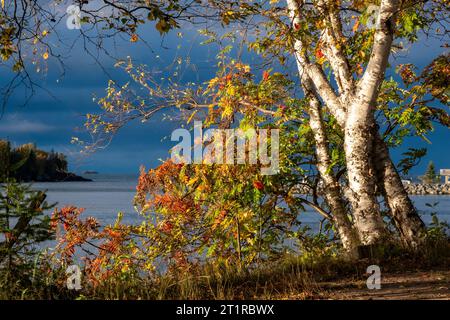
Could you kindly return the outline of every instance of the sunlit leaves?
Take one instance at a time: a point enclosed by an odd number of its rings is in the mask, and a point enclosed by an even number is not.
[[[428,141],[425,134],[433,130],[433,123],[439,123],[446,126],[450,126],[450,120],[448,114],[444,109],[433,106],[435,99],[447,105],[448,101],[448,62],[448,57],[444,56],[440,56],[429,65],[424,70],[420,75],[416,75],[416,68],[411,64],[405,64],[397,66],[397,71],[406,87],[403,87],[392,79],[384,82],[379,98],[379,106],[386,118],[387,126],[386,132],[389,134],[388,140],[391,145],[397,146],[401,144],[405,136],[418,135]]]
[[[165,86],[151,78],[146,68],[134,66],[130,61],[119,64],[130,76],[132,84],[118,85],[110,82],[105,97],[99,100],[103,114],[88,116],[91,132],[113,133],[126,123],[136,119],[145,122],[156,110],[170,106],[178,108],[189,124],[196,117],[203,119],[205,126],[237,127],[246,128],[263,126],[280,128],[282,132],[281,147],[281,174],[271,178],[259,176],[256,166],[207,166],[177,165],[168,161],[154,170],[142,171],[137,191],[136,204],[146,221],[139,229],[139,234],[149,242],[146,251],[141,254],[151,266],[158,257],[174,267],[186,267],[205,257],[215,262],[231,261],[250,266],[256,257],[275,256],[297,222],[296,215],[302,208],[301,199],[293,190],[296,185],[303,185],[318,199],[320,178],[317,173],[316,145],[308,119],[308,102],[296,93],[294,83],[287,74],[279,73],[274,57],[282,63],[294,55],[295,43],[302,42],[301,54],[331,75],[330,44],[324,35],[333,36],[332,49],[341,50],[354,80],[361,76],[372,55],[375,33],[386,26],[376,25],[378,12],[371,1],[342,1],[325,10],[306,4],[299,13],[301,20],[292,26],[285,9],[274,2],[257,10],[257,4],[247,3],[244,12],[240,2],[214,2],[218,20],[225,25],[241,22],[251,16],[257,18],[257,23],[251,25],[252,36],[245,39],[244,45],[262,56],[267,64],[260,68],[252,68],[246,62],[230,58],[237,33],[223,33],[205,29],[199,32],[207,38],[202,44],[216,44],[219,48],[216,76],[200,85],[182,84],[174,81]],[[430,96],[446,101],[448,96],[448,58],[438,59],[422,76],[417,76],[414,66],[407,64],[398,67],[398,71],[405,85],[400,85],[393,78],[384,82],[376,103],[379,129],[390,146],[399,146],[405,137],[418,134],[426,139],[426,133],[433,129],[433,121],[445,119],[445,115],[429,105],[433,100]],[[422,5],[405,2],[399,13],[397,25],[390,25],[397,40],[416,41],[419,31],[426,29],[430,22],[429,12],[421,13]],[[342,131],[324,105],[323,122],[327,136],[326,142],[331,160],[327,173],[335,174],[339,183],[346,184]],[[161,33],[165,33],[175,26],[156,9],[149,16]],[[336,10],[343,23],[342,30],[336,30],[336,24],[331,23],[327,10]],[[422,153],[408,153],[402,167],[406,171]],[[180,57],[174,61],[174,65],[180,66],[184,60]],[[142,90],[145,94],[137,94],[132,83]],[[131,24],[132,33],[136,26]]]
[[[2,60],[7,61],[16,50],[16,46],[14,45],[12,40],[13,36],[16,31],[15,27],[9,26],[11,27],[5,27],[1,29],[0,36],[0,52]]]
[[[399,37],[406,38],[408,41],[413,42],[417,41],[418,37],[418,32],[429,26],[429,23],[427,19],[426,15],[423,14],[423,7],[419,4],[414,7],[410,8],[407,10],[402,11],[398,19],[397,27],[398,26],[397,32]]]
[[[450,55],[446,54],[438,57],[428,66],[424,70],[421,75],[421,79],[422,78],[426,87],[433,96],[441,101],[442,103],[447,104],[449,103],[450,87]]]
[[[139,250],[131,235],[135,228],[130,226],[123,225],[121,221],[123,216],[120,212],[114,225],[106,226],[102,229],[97,221],[94,217],[89,217],[82,219],[83,210],[75,207],[66,207],[59,210],[55,210],[51,218],[52,224],[57,233],[57,244],[52,253],[52,258],[56,263],[55,268],[59,265],[63,267],[68,265],[76,260],[84,263],[84,273],[86,285],[94,286],[94,287],[111,279],[125,279],[134,275],[137,270],[141,270],[142,263],[136,258]]]
[[[402,64],[397,66],[397,72],[401,77],[403,81],[406,85],[409,85],[417,81],[417,77],[414,71],[414,66],[411,64]]]
[[[283,230],[296,221],[295,214],[280,208],[274,210],[281,198],[277,201],[276,189],[272,189],[270,181],[264,181],[258,175],[258,166],[196,165],[177,165],[168,160],[158,168],[147,172],[141,172],[137,193],[136,200],[144,215],[150,219],[157,219],[153,234],[161,243],[152,250],[170,263],[175,253],[184,256],[189,255],[195,259],[200,259],[206,253],[209,262],[231,261],[248,265],[254,262],[255,256],[270,256],[277,253],[276,248],[282,244]]]

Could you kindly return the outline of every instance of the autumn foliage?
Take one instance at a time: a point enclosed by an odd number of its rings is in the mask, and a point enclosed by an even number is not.
[[[72,264],[84,263],[84,275],[93,286],[110,278],[121,277],[125,277],[129,275],[130,267],[133,263],[133,247],[130,235],[132,231],[132,227],[124,225],[120,223],[120,216],[114,225],[101,228],[96,219],[92,217],[82,218],[83,209],[72,207],[66,207],[59,210],[57,209],[53,212],[51,224],[57,235],[57,243],[51,256],[58,266],[64,268]]]

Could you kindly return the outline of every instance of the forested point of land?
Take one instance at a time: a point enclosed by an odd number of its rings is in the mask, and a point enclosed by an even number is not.
[[[91,181],[68,171],[68,162],[66,156],[62,153],[52,151],[48,152],[37,148],[35,144],[31,143],[12,148],[10,142],[6,140],[0,140],[0,183],[8,179],[14,179],[23,182],[28,182],[32,181],[41,182],[70,181]]]

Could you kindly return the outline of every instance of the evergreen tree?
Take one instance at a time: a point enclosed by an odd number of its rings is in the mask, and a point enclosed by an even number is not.
[[[45,201],[46,196],[44,192],[31,190],[29,186],[14,182],[8,181],[0,188],[0,286],[10,287],[12,282],[18,282],[22,283],[31,281],[32,270],[39,250],[39,245],[48,240],[53,239],[53,232],[50,223],[50,217],[44,213],[53,207]]]
[[[10,145],[9,141],[4,140],[0,140],[0,182],[4,181],[9,174],[10,160],[11,155],[10,154]]]
[[[433,161],[430,161],[427,167],[425,174],[422,178],[423,182],[426,183],[437,183],[438,181],[438,177]]]

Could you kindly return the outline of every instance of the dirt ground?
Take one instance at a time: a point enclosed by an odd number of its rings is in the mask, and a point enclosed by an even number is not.
[[[392,273],[382,275],[381,280],[381,289],[377,289],[371,290],[367,289],[366,282],[362,280],[342,280],[338,282],[330,283],[318,283],[319,287],[323,290],[321,296],[325,299],[346,299],[357,300],[366,299],[407,300],[415,299],[450,300],[450,270],[445,271],[412,272],[397,274]]]

